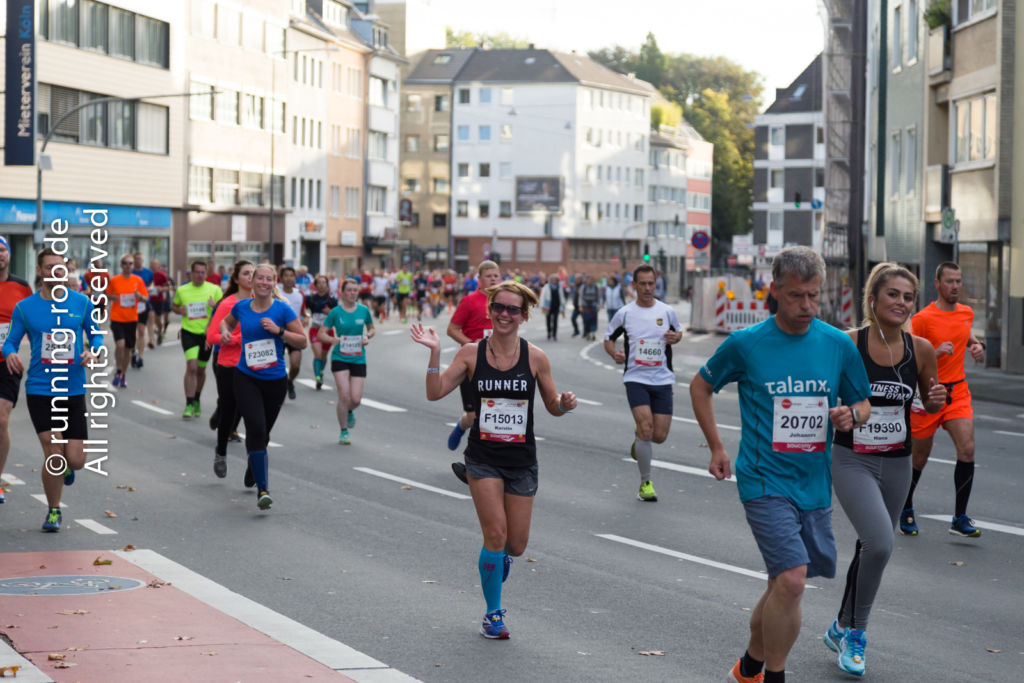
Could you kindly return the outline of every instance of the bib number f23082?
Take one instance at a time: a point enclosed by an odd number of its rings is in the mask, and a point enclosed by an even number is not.
[[[826,397],[813,396],[799,397],[774,397],[773,420],[773,450],[777,452],[817,453],[825,452],[827,443],[828,401]]]
[[[869,420],[854,431],[853,450],[859,453],[874,453],[895,451],[901,449],[905,445],[907,432],[904,416],[904,408],[900,406],[872,406]]]
[[[497,441],[509,443],[524,443],[526,434],[529,401],[525,399],[491,398],[481,398],[481,408],[479,416],[479,425],[480,439],[488,441]]]
[[[255,371],[271,367],[277,364],[277,352],[275,340],[271,339],[264,339],[251,342],[245,343],[245,354],[246,364],[249,369]]]

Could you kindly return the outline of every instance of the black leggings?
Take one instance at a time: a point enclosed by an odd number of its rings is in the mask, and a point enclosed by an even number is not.
[[[268,380],[256,379],[236,369],[233,376],[234,392],[237,402],[237,408],[244,420],[246,432],[245,442],[247,452],[266,450],[269,440],[269,435],[284,402],[287,390],[287,377]]]
[[[216,455],[226,455],[227,441],[231,434],[236,430],[241,418],[237,410],[234,385],[234,376],[237,372],[236,367],[214,364],[214,372],[218,394],[217,407],[219,418],[217,430]]]

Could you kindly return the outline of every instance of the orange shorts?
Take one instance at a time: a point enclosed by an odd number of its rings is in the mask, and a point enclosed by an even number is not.
[[[952,400],[937,413],[930,414],[914,407],[911,412],[911,429],[912,437],[918,439],[926,439],[932,437],[941,425],[944,429],[947,421],[958,419],[973,419],[973,409],[971,401],[971,395],[966,381],[962,381],[954,385],[950,396]]]

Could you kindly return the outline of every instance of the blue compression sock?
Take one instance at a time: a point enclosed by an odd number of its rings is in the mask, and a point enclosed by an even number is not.
[[[263,491],[269,490],[268,481],[268,474],[269,466],[267,449],[249,451],[248,456],[249,466],[253,474],[258,490]]]
[[[321,376],[323,370],[324,362],[320,359],[314,358],[313,362],[314,374],[316,376]]]
[[[478,567],[481,579],[481,583],[486,603],[486,609],[488,613],[501,608],[502,579],[504,556],[504,552],[492,552],[482,546],[478,561]]]

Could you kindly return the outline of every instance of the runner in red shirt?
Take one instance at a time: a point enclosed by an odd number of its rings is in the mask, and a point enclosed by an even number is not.
[[[9,244],[5,238],[0,237],[0,346],[5,342],[10,328],[12,311],[17,303],[33,294],[26,281],[9,273],[10,255]],[[14,374],[9,371],[5,363],[0,362],[0,476],[2,475],[10,449],[10,439],[9,426],[10,414],[17,402],[22,374]],[[4,490],[0,487],[0,504],[5,502]],[[4,360],[0,353],[0,361]]]
[[[476,291],[462,299],[452,317],[446,332],[450,337],[461,345],[477,342],[490,336],[492,324],[488,315],[486,289],[499,283],[501,279],[499,267],[494,261],[486,260],[481,263],[478,268],[479,285]],[[476,417],[474,410],[473,391],[470,381],[464,381],[460,387],[460,391],[464,412],[448,437],[448,448],[453,451],[457,449],[463,434],[473,423]],[[464,481],[465,465],[461,462],[456,462],[451,464],[457,476]]]
[[[155,258],[151,260],[150,268],[153,272],[153,280],[150,290],[150,301],[153,313],[151,318],[156,336],[156,346],[161,345],[169,324],[170,302],[170,279],[164,270],[159,260]]]

